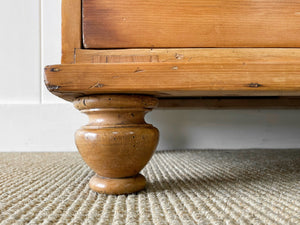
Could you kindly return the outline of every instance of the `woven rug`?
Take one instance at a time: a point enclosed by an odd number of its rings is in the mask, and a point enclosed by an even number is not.
[[[0,224],[167,224],[300,224],[300,150],[243,150],[235,151],[184,150],[180,151],[162,151],[156,153],[149,164],[142,172],[148,180],[147,189],[137,194],[114,196],[108,196],[104,194],[97,194],[89,190],[88,183],[93,173],[85,164],[77,153],[0,153]]]

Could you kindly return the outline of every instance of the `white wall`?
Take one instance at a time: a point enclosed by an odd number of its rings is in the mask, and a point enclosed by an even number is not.
[[[75,151],[73,136],[74,131],[86,122],[87,118],[74,109],[71,104],[67,103],[48,93],[43,84],[42,68],[48,64],[55,64],[60,62],[60,0],[12,0],[3,1],[0,10],[0,40],[2,44],[0,52],[0,111],[1,115],[0,120],[1,127],[0,134],[0,151]],[[227,149],[252,148],[300,148],[300,110],[294,110],[203,110],[157,110],[147,115],[147,120],[157,126],[161,132],[160,149],[201,148]]]

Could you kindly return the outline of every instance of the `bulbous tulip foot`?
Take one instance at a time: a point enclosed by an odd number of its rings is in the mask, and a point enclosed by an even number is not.
[[[76,132],[75,138],[77,147],[82,157],[89,167],[97,173],[91,180],[90,185],[91,189],[99,193],[114,194],[126,194],[136,192],[144,188],[146,183],[145,178],[139,173],[149,161],[153,154],[158,143],[159,132],[156,128],[144,121],[144,115],[158,105],[158,100],[154,97],[138,95],[98,95],[94,96],[87,96],[78,98],[74,102],[74,106],[82,112],[88,115],[90,120],[88,124],[84,126]]]

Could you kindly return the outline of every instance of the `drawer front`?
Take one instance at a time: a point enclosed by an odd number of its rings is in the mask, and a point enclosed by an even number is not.
[[[147,48],[168,47],[300,47],[300,0],[163,0],[125,0],[83,0],[82,4],[83,10],[83,43],[85,48],[132,48],[143,47]]]

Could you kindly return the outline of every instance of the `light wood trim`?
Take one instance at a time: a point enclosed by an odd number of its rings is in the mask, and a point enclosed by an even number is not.
[[[300,109],[300,97],[201,97],[197,98],[159,98],[159,109],[195,109],[193,108],[200,109]]]
[[[170,1],[154,0],[145,1],[135,0],[83,0],[83,24],[84,44],[85,48],[161,48],[165,47],[169,48],[184,47],[300,47],[300,2],[296,0],[196,0],[174,0]]]
[[[74,63],[74,57],[75,49],[77,48],[81,48],[82,43],[81,20],[81,0],[62,0],[62,52],[61,63],[64,64],[69,64]]]
[[[101,64],[90,64],[58,65],[49,66],[45,68],[45,81],[49,90],[58,95],[68,95],[72,96],[109,93],[125,93],[150,94],[159,97],[207,96],[300,96],[300,64],[295,62],[267,63],[247,62],[231,63],[155,63]]]
[[[122,63],[153,62],[175,62],[198,63],[228,63],[249,62],[266,63],[270,62],[274,63],[290,62],[300,63],[300,48],[180,48],[178,49],[133,49],[99,50],[76,49],[76,63]]]

